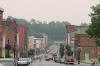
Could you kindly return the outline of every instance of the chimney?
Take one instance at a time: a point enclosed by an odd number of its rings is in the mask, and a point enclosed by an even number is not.
[[[3,13],[4,9],[0,7],[0,24],[2,24],[3,17]]]

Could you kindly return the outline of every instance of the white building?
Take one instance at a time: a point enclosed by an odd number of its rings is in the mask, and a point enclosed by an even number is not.
[[[29,36],[28,39],[28,50],[33,49],[34,49],[34,36]]]

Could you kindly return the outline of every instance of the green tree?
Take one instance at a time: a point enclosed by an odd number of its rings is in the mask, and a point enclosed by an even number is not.
[[[66,21],[61,21],[63,22],[59,21],[49,21],[51,22],[44,21],[44,22],[33,19],[33,18],[29,21],[25,20],[27,19],[19,18],[15,18],[11,16],[8,16],[8,18],[10,18],[16,21],[16,23],[20,25],[20,24],[24,26],[28,27],[28,33],[29,35],[33,35],[33,33],[45,33],[48,37],[48,38],[50,41],[55,40],[65,40],[66,34],[66,27],[64,26],[69,25],[70,25],[70,23]],[[4,18],[4,20],[5,20],[5,19]]]
[[[92,11],[92,13],[90,15],[91,19],[91,23],[88,28],[86,32],[89,36],[91,38],[95,38],[95,41],[97,45],[100,45],[100,39],[99,41],[100,37],[100,4],[99,4],[95,6],[93,6],[91,7]]]
[[[67,49],[66,54],[68,56],[72,56],[73,55],[73,51],[72,51],[70,46],[67,45],[66,48]]]
[[[88,26],[88,24],[84,22],[85,23],[81,23],[81,26]]]
[[[64,56],[64,46],[65,45],[61,44],[60,45],[59,53],[61,58]]]

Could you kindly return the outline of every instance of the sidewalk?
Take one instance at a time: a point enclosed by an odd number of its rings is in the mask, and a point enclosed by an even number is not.
[[[80,64],[86,66],[91,66],[91,64],[83,63]]]

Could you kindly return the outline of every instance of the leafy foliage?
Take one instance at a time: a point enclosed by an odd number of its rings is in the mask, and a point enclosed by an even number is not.
[[[84,22],[83,24],[82,22],[80,26],[88,26],[88,24]]]
[[[34,56],[35,55],[35,51],[36,50],[32,49],[28,51],[28,55],[30,56]]]
[[[66,24],[69,25],[70,23],[66,21],[61,21],[63,22],[58,21],[54,21],[48,22],[45,21],[45,22],[38,21],[34,19],[29,20],[31,21],[24,20],[26,19],[21,19],[15,18],[10,16],[9,18],[11,18],[15,20],[17,24],[20,24],[25,26],[28,27],[29,31],[28,30],[29,34],[29,35],[33,35],[33,33],[44,33],[48,35],[49,40],[64,40],[66,35],[66,30],[65,26]]]
[[[97,39],[100,39],[100,4],[97,5],[92,7],[91,7],[93,12],[90,14],[91,20],[91,25],[90,23],[89,27],[86,32],[91,38],[95,38],[95,41],[97,45],[100,45],[100,41]]]
[[[64,55],[64,45],[62,44],[60,44],[60,48],[59,52],[61,59]]]
[[[73,55],[73,51],[72,51],[70,46],[67,45],[66,47],[67,51],[66,50],[66,55],[71,56]]]

